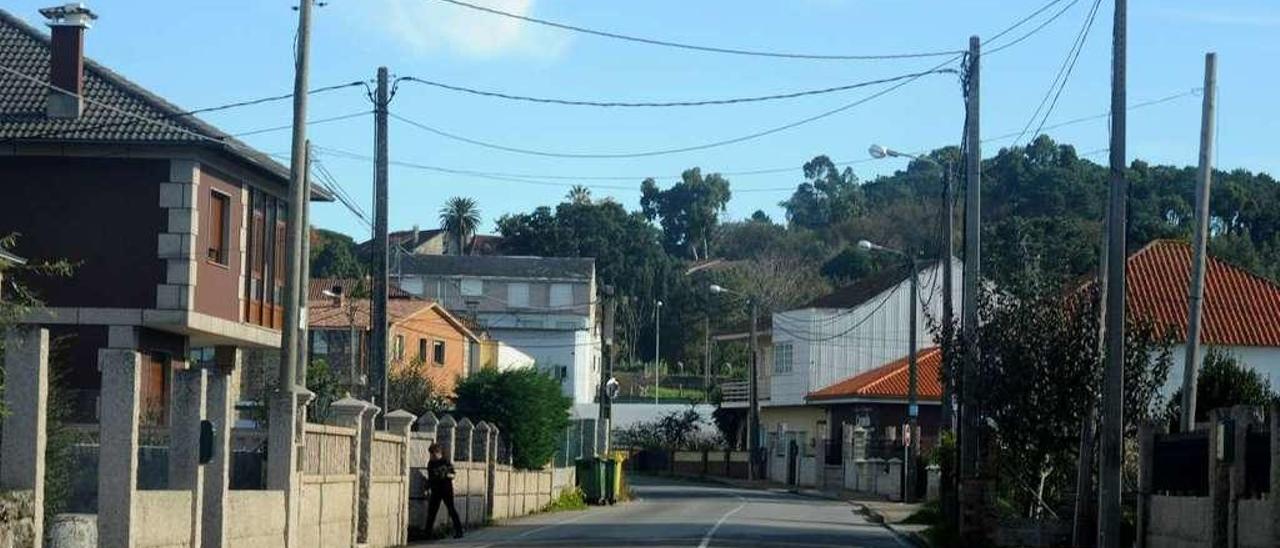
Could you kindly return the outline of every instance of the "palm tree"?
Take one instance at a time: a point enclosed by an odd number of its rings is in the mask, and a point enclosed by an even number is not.
[[[465,197],[454,197],[449,199],[440,210],[440,216],[441,228],[452,236],[456,245],[457,254],[464,255],[464,242],[475,233],[480,223],[480,211],[476,203],[473,199]]]
[[[574,185],[569,191],[565,197],[573,204],[590,204],[592,200],[591,196],[591,192],[589,188],[582,185]]]

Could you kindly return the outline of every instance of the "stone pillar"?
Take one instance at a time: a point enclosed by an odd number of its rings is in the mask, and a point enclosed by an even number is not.
[[[1209,546],[1213,548],[1227,548],[1230,495],[1230,463],[1218,458],[1216,449],[1223,434],[1219,427],[1223,420],[1230,416],[1226,409],[1215,409],[1210,412],[1208,444],[1209,458],[1209,499],[1211,520],[1209,530]]]
[[[362,416],[358,438],[359,450],[358,497],[358,539],[360,544],[369,544],[369,508],[370,504],[372,471],[371,467],[373,439],[373,435],[376,430],[375,421],[378,414],[382,411],[380,407],[370,403]]]
[[[938,500],[940,496],[941,478],[941,467],[937,464],[929,464],[926,468],[926,500],[931,501]]]
[[[359,477],[362,469],[361,456],[362,426],[364,422],[364,416],[372,404],[347,396],[330,404],[327,423],[334,426],[353,429],[355,433],[351,446],[349,458],[351,469],[347,472]],[[353,520],[351,531],[350,545],[356,546],[359,540],[360,508],[363,500],[358,491],[359,479],[357,485],[357,496],[352,498],[351,505]]]
[[[418,418],[415,424],[416,431],[426,436],[431,438],[433,443],[437,440],[437,428],[440,420],[431,412],[429,411]]]
[[[48,380],[49,335],[47,329],[24,326],[6,332],[4,370],[5,388],[3,392],[8,414],[3,417],[3,435],[0,439],[0,489],[29,490],[33,491],[33,512],[32,516],[34,547],[41,548],[44,532],[43,510]]]
[[[1228,538],[1228,546],[1239,546],[1239,530],[1242,525],[1249,526],[1240,523],[1239,512],[1239,502],[1247,489],[1246,461],[1247,435],[1251,426],[1262,421],[1258,407],[1238,405],[1231,408],[1229,412],[1234,426],[1232,443],[1235,449],[1229,463],[1230,470],[1229,475]]]
[[[100,401],[100,440],[98,490],[98,533],[100,546],[116,548],[133,548],[137,531],[141,526],[135,522],[135,503],[138,465],[141,355],[133,348],[136,343],[136,334],[130,329],[117,335],[117,327],[111,326],[111,344],[113,348],[99,349],[99,367],[102,375]],[[130,334],[135,335],[130,342]]]
[[[863,428],[859,426],[855,426],[852,430],[850,443],[851,447],[850,455],[853,459],[858,460],[865,459],[867,454],[868,432]]]
[[[1150,523],[1150,509],[1153,481],[1153,460],[1155,429],[1153,424],[1149,421],[1144,421],[1139,425],[1138,440],[1139,445],[1138,460],[1139,473],[1137,498],[1136,543],[1137,548],[1145,548],[1149,545],[1147,541]]]
[[[481,520],[492,517],[492,461],[491,448],[492,426],[487,421],[480,421],[473,431],[472,458],[473,462],[482,463],[485,475],[484,506],[484,515]]]
[[[474,429],[474,425],[468,418],[464,417],[456,426],[454,449],[454,460],[464,462],[472,461],[471,455],[472,443],[472,436]]]
[[[199,461],[200,437],[201,424],[205,417],[207,385],[207,374],[203,368],[189,368],[173,374],[173,383],[170,419],[169,468],[169,488],[173,490],[188,490],[192,493],[190,542],[193,548],[199,548],[202,538],[203,468]]]
[[[388,432],[403,438],[403,443],[399,457],[399,474],[403,483],[400,504],[400,521],[398,530],[397,546],[407,543],[408,522],[409,472],[409,450],[411,439],[410,435],[412,427],[417,417],[401,408],[385,415],[385,421]]]
[[[1271,479],[1269,499],[1271,500],[1271,508],[1272,540],[1274,545],[1280,546],[1280,404],[1272,404],[1270,411],[1270,439],[1271,461],[1270,479]]]
[[[295,386],[292,390],[278,391],[271,396],[270,405],[267,474],[267,489],[284,491],[286,506],[286,547],[298,546],[297,533],[300,518],[301,488],[298,470],[298,448],[302,441],[306,406],[315,395],[303,388]]]
[[[449,415],[445,415],[437,424],[437,434],[435,443],[439,444],[443,452],[444,458],[451,461],[455,460],[454,455],[454,442],[457,423],[453,417]]]
[[[228,493],[233,454],[231,450],[232,427],[235,421],[233,396],[231,392],[231,374],[240,367],[242,356],[240,348],[229,346],[215,347],[215,366],[208,370],[206,392],[206,419],[211,423],[213,431],[213,448],[210,462],[204,465],[203,482],[202,548],[222,548],[228,545],[226,541],[228,524],[226,518]]]

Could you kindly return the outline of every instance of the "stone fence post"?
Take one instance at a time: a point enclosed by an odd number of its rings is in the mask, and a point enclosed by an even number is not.
[[[142,358],[137,349],[137,331],[129,327],[109,326],[108,347],[100,349],[98,355],[101,376],[99,469],[111,472],[98,474],[98,539],[101,546],[133,546],[137,537],[136,532],[142,525],[136,521],[136,503],[138,462],[141,370]]]
[[[1146,548],[1150,525],[1150,509],[1153,484],[1153,473],[1155,429],[1151,421],[1143,421],[1139,426],[1138,441],[1139,445],[1138,462],[1139,472],[1137,496],[1136,544],[1137,548]]]
[[[851,445],[850,457],[855,460],[867,459],[868,431],[860,426],[856,426],[852,429],[850,445]]]
[[[492,518],[492,458],[490,445],[492,430],[491,424],[485,421],[480,421],[473,431],[472,456],[473,462],[482,463],[485,476],[485,487],[483,495],[484,518]]]
[[[348,396],[330,404],[327,423],[334,426],[353,429],[355,434],[349,447],[350,474],[360,478],[364,465],[361,460],[363,452],[362,447],[364,417],[372,405],[368,403]],[[353,521],[351,528],[351,545],[355,546],[360,538],[360,524],[361,506],[365,500],[360,489],[361,481],[357,478],[356,495],[351,500]]]
[[[1271,464],[1270,477],[1271,481],[1269,498],[1271,502],[1272,541],[1274,545],[1280,546],[1280,403],[1271,405],[1270,414],[1270,438]]]
[[[0,442],[0,488],[32,491],[32,529],[34,548],[40,548],[44,534],[44,471],[46,442],[49,336],[46,328],[19,327],[5,334],[5,383],[4,398],[9,414],[3,418],[3,436]]]
[[[465,417],[457,423],[455,436],[454,453],[454,460],[462,462],[471,461],[472,437],[474,429],[474,424],[467,418]]]
[[[403,409],[399,409],[387,414],[385,418],[387,430],[397,436],[401,436],[403,441],[399,457],[399,475],[402,482],[401,499],[398,505],[400,510],[400,518],[397,530],[397,544],[402,545],[406,543],[409,524],[408,508],[410,479],[409,474],[409,449],[411,442],[411,429],[417,417]]]
[[[417,419],[415,426],[416,431],[431,438],[433,443],[437,440],[437,428],[440,420],[431,412],[429,411]]]
[[[451,461],[455,461],[454,455],[455,435],[457,425],[457,421],[450,415],[446,415],[439,420],[437,427],[437,434],[435,443],[439,444],[445,458]]]

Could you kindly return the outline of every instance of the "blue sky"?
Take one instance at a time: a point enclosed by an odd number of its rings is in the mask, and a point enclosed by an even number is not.
[[[825,61],[739,57],[653,47],[545,28],[429,0],[331,0],[316,12],[311,87],[371,78],[380,64],[395,74],[520,94],[578,99],[625,100],[688,100],[757,95],[826,87],[920,71],[937,60]],[[818,153],[840,160],[862,160],[872,141],[909,151],[957,143],[964,111],[954,75],[925,77],[877,100],[795,129],[738,144],[703,151],[636,159],[555,159],[500,152],[447,140],[394,120],[390,126],[391,159],[459,169],[561,176],[618,176],[624,180],[539,179],[544,185],[391,167],[390,224],[395,229],[436,226],[439,206],[450,196],[471,196],[479,202],[489,232],[497,216],[555,203],[577,181],[636,209],[640,180],[649,175],[668,185],[688,166],[726,172],[795,167],[786,173],[733,176],[729,218],[742,218],[759,208],[782,220],[778,204],[801,179],[800,165]],[[901,0],[679,1],[475,0],[507,11],[621,33],[700,44],[753,49],[856,54],[964,49],[970,34],[990,35],[1043,5],[1046,0],[971,0],[964,2]],[[196,108],[290,92],[295,15],[290,2],[271,0],[185,0],[181,3],[89,2],[101,17],[86,39],[88,55],[185,108]],[[1280,49],[1280,5],[1272,0],[1134,0],[1130,2],[1129,100],[1133,103],[1174,95],[1201,86],[1204,52],[1219,52],[1219,167],[1280,173],[1280,111],[1271,97],[1280,80],[1272,67]],[[572,153],[610,153],[672,148],[737,137],[811,116],[873,93],[874,88],[780,102],[685,109],[605,109],[512,103],[403,83],[393,101],[392,113],[454,133],[511,146]],[[1086,16],[1091,2],[1082,0],[1032,38],[983,60],[983,133],[990,136],[1021,130],[1044,95]],[[1193,164],[1197,155],[1200,99],[1189,96],[1129,113],[1129,156],[1162,163]],[[1104,2],[1072,77],[1048,123],[1107,112],[1112,2]],[[371,155],[371,116],[311,126],[309,135],[318,146]],[[288,101],[211,114],[206,119],[232,134],[289,123]],[[370,209],[372,165],[330,154],[320,159],[366,210]],[[363,90],[348,89],[313,96],[312,119],[370,110]],[[1050,134],[1084,152],[1107,147],[1106,119],[1057,129]],[[330,204],[314,208],[313,223],[365,239],[369,230],[341,206]],[[266,152],[288,154],[289,133],[278,131],[244,138]],[[49,0],[8,0],[5,8],[35,24]],[[864,181],[904,165],[886,159],[852,166]],[[983,145],[990,157],[1007,140]]]

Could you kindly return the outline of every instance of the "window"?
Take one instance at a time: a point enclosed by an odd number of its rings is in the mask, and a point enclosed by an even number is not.
[[[529,307],[529,291],[530,287],[528,283],[520,282],[513,282],[508,284],[508,294],[507,305],[511,307]]]
[[[463,278],[460,282],[460,293],[464,296],[480,296],[483,292],[483,284],[482,280],[473,278]]]
[[[445,343],[442,341],[433,341],[433,360],[436,365],[441,366],[445,363],[445,359],[446,355],[445,350]]]
[[[421,362],[425,362],[427,353],[427,345],[428,341],[425,339],[418,339],[418,347],[417,360]]]
[[[219,265],[227,265],[229,260],[230,236],[230,198],[227,194],[211,189],[208,225],[208,236],[207,259]]]
[[[774,348],[774,363],[773,372],[776,374],[784,374],[792,372],[793,366],[793,346],[789,343],[784,344],[777,344]]]
[[[550,292],[549,303],[551,307],[566,307],[573,305],[573,296],[572,285],[560,283],[550,285]]]
[[[396,335],[394,340],[393,349],[393,354],[396,360],[403,360],[405,352],[405,341],[403,335]]]

